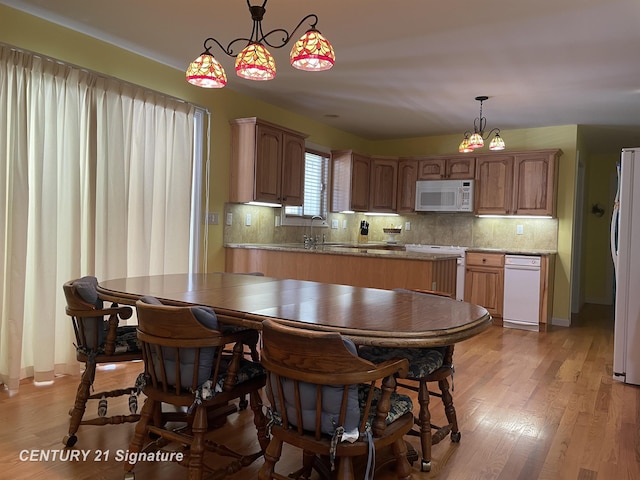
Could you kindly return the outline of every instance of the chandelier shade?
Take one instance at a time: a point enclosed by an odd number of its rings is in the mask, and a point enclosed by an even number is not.
[[[276,75],[276,65],[273,57],[266,47],[278,49],[288,45],[295,33],[306,21],[310,22],[306,32],[293,46],[290,53],[290,62],[293,67],[299,70],[315,72],[331,69],[335,62],[335,53],[332,45],[316,28],[318,17],[314,14],[306,15],[290,33],[280,27],[263,34],[262,22],[266,9],[267,0],[260,5],[253,5],[247,0],[247,4],[253,21],[253,26],[250,38],[240,37],[233,40],[225,47],[217,40],[211,37],[204,39],[204,52],[190,64],[186,72],[186,78],[189,83],[203,88],[220,88],[226,86],[227,80],[223,67],[213,56],[210,50],[216,43],[225,55],[236,58],[235,65],[236,74],[242,78],[258,81],[272,80]]]
[[[459,151],[461,153],[468,153],[473,151],[473,148],[470,147],[469,135],[465,133],[465,135],[461,143],[460,142]]]
[[[496,133],[495,136],[490,143],[489,148],[489,149],[493,151],[497,151],[504,150],[505,148],[505,143],[504,141],[499,134],[500,133]]]
[[[266,48],[262,44],[256,43],[252,43],[243,49],[236,58],[235,65],[236,74],[240,77],[251,80],[261,81],[272,80],[276,75],[276,66],[274,58]]]
[[[186,80],[193,85],[204,88],[223,88],[227,83],[227,79],[226,74],[221,64],[211,55],[206,52],[204,52],[190,64],[186,72]]]
[[[474,99],[480,102],[480,115],[474,121],[474,129],[473,134],[468,131],[464,133],[464,137],[459,146],[459,152],[464,153],[472,152],[473,150],[484,147],[484,141],[487,140],[495,131],[495,135],[489,145],[489,150],[496,151],[504,150],[506,146],[504,141],[500,135],[500,129],[494,128],[489,131],[486,136],[484,132],[486,125],[486,118],[482,116],[482,112],[483,102],[490,98],[486,96],[479,96]]]
[[[330,69],[335,64],[335,54],[332,46],[320,32],[314,29],[309,29],[294,45],[290,54],[290,63],[295,68],[306,71],[322,71]]]

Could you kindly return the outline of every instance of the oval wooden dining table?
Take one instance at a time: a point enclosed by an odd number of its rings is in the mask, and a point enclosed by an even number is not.
[[[411,347],[430,347],[454,344],[478,334],[490,326],[492,321],[490,314],[483,307],[442,297],[370,288],[230,273],[209,273],[205,274],[174,274],[125,278],[102,281],[98,286],[99,296],[105,300],[132,305],[142,296],[151,295],[166,303],[176,305],[202,305],[212,307],[222,321],[260,330],[263,319],[270,318],[291,326],[308,329],[338,332],[360,345]]]

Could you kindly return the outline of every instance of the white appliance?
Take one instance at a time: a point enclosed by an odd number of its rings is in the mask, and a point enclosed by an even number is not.
[[[415,211],[421,211],[444,212],[473,212],[474,180],[424,180],[416,182],[416,196]]]
[[[512,255],[505,255],[503,321],[503,326],[507,328],[515,328],[533,331],[539,331],[540,302],[540,270],[541,260],[539,256]]]
[[[456,282],[456,300],[463,301],[464,299],[464,283],[466,259],[466,251],[467,247],[455,246],[423,245],[419,244],[405,244],[405,250],[408,251],[430,253],[440,253],[450,255],[458,255],[457,261]]]
[[[640,385],[640,226],[640,164],[640,147],[622,150],[621,161],[618,167],[618,189],[614,205],[611,226],[611,249],[615,272],[615,316],[614,341],[613,378],[626,383]]]

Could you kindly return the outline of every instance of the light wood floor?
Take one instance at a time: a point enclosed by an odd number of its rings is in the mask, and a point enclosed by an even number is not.
[[[434,447],[433,470],[429,473],[420,473],[418,462],[414,464],[413,479],[482,480],[574,480],[640,479],[640,388],[612,381],[613,324],[611,307],[588,305],[570,328],[555,327],[543,334],[493,327],[479,336],[457,345],[455,355],[456,367],[454,399],[462,435],[459,445],[446,440]],[[68,411],[73,402],[78,377],[59,377],[52,386],[36,386],[25,380],[18,395],[10,396],[6,390],[0,392],[0,479],[122,479],[123,465],[114,459],[119,450],[126,450],[133,424],[99,427],[91,426],[81,427],[75,449],[88,451],[87,461],[20,461],[20,452],[40,450],[47,452],[61,448],[68,424]],[[250,410],[231,417],[226,426],[215,432],[215,437],[243,447],[247,452],[257,450]],[[185,478],[186,470],[174,464],[149,462],[136,465],[137,480]],[[111,382],[133,381],[142,365],[138,364],[98,373],[96,387]],[[281,464],[285,473],[297,469],[299,456],[296,451],[286,450]],[[256,478],[261,462],[260,458],[250,467],[228,478],[238,480]],[[431,407],[435,421],[444,416],[434,399]],[[375,477],[379,480],[394,479],[393,473],[384,471]],[[109,453],[108,461],[98,461],[97,455]],[[116,412],[119,405],[112,403],[109,412]],[[410,439],[417,448],[418,440]]]

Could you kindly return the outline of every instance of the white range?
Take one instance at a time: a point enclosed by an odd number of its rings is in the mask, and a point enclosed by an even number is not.
[[[438,253],[451,255],[455,254],[458,255],[457,264],[456,287],[456,299],[460,301],[464,301],[464,283],[465,275],[466,253],[467,247],[455,246],[428,245],[416,244],[405,244],[405,250],[408,251],[430,253]]]

